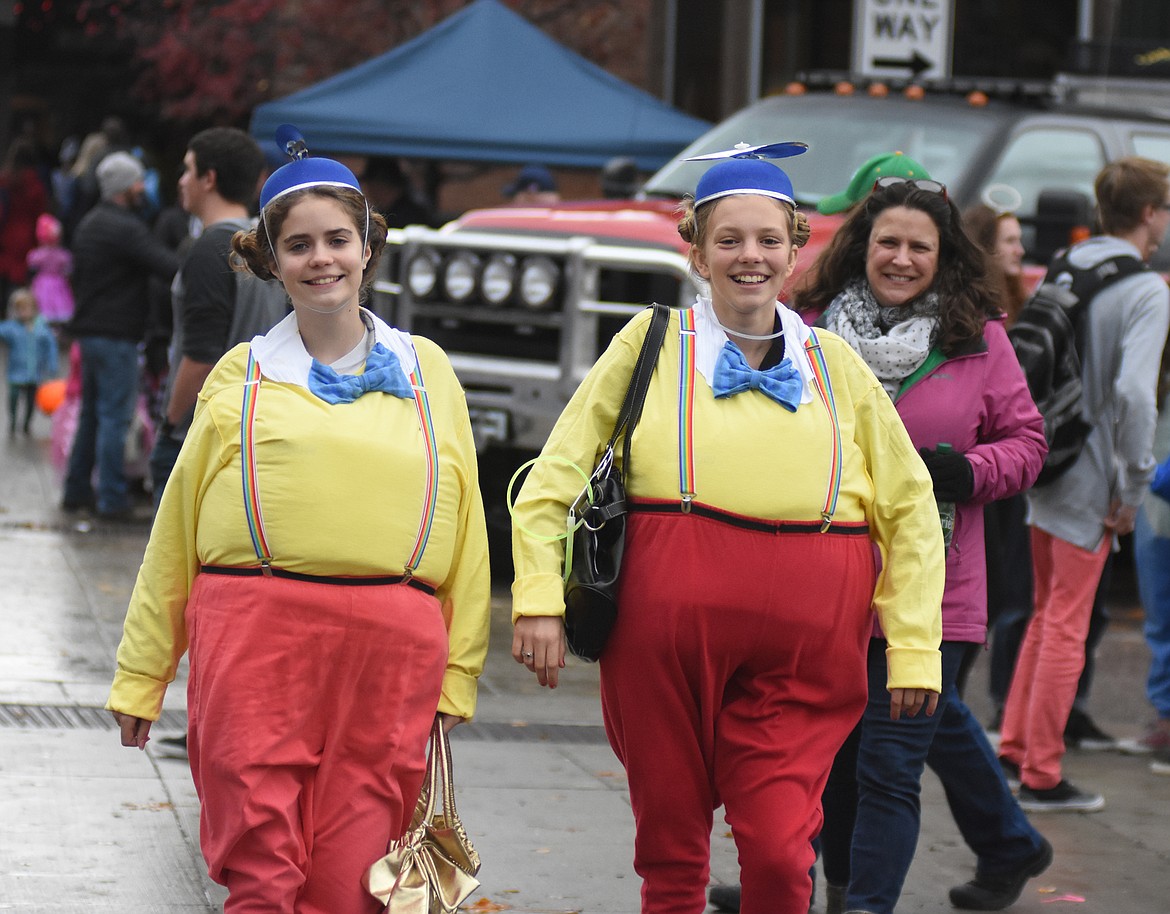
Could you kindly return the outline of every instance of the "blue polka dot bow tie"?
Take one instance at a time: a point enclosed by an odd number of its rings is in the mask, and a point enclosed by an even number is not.
[[[716,398],[726,398],[747,390],[758,390],[791,412],[796,411],[801,399],[804,384],[789,358],[784,358],[777,365],[761,370],[753,369],[747,364],[742,352],[730,341],[725,344],[718,357],[715,367],[712,385]]]
[[[366,360],[365,371],[360,375],[343,375],[313,358],[308,379],[308,389],[321,399],[331,404],[353,402],[367,392],[380,391],[402,398],[413,398],[413,389],[403,373],[399,359],[381,343],[376,343]]]

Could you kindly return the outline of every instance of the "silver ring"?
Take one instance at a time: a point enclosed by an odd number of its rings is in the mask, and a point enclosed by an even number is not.
[[[522,652],[522,657],[527,658],[532,658],[534,657],[534,653],[530,651],[526,651],[528,652]]]

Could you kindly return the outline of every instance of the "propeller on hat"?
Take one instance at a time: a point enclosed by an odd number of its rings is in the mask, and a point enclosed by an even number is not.
[[[741,142],[731,149],[689,157],[683,161],[702,161],[726,159],[767,159],[791,157],[805,153],[809,148],[807,143],[794,141],[784,142],[752,146]]]
[[[281,151],[295,161],[307,158],[309,154],[305,139],[297,127],[290,124],[282,124],[276,129],[275,140],[278,147]]]

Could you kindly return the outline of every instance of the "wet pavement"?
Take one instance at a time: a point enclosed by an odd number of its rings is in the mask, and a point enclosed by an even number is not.
[[[49,420],[39,415],[32,438],[0,439],[0,912],[218,912],[224,893],[206,879],[197,844],[198,807],[185,762],[162,757],[153,742],[145,753],[121,748],[103,706],[121,621],[145,543],[147,527],[80,521],[57,511],[61,484],[49,462]],[[571,659],[561,689],[543,692],[510,658],[509,604],[505,581],[493,601],[493,640],[475,723],[456,729],[452,737],[460,813],[484,861],[479,892],[467,902],[471,910],[632,914],[638,910],[639,882],[631,867],[633,829],[623,773],[602,735],[596,667]],[[1067,777],[1107,796],[1107,809],[1094,815],[1042,814],[1033,819],[1057,849],[1050,871],[1030,883],[1012,911],[1034,914],[1159,914],[1170,910],[1170,778],[1151,775],[1145,760],[1112,753],[1072,752],[1066,762]],[[1139,735],[1148,716],[1142,685],[1148,657],[1140,632],[1140,616],[1120,577],[1114,621],[1102,645],[1091,711],[1099,724],[1117,736]],[[937,781],[929,773],[924,782],[923,833],[898,912],[950,912],[945,889],[970,878],[973,861],[950,818]],[[735,851],[725,826],[718,820],[713,833],[712,881],[736,881]],[[181,730],[184,717],[184,682],[173,684],[155,737]],[[986,663],[981,657],[969,685],[969,698],[980,719],[987,720]]]

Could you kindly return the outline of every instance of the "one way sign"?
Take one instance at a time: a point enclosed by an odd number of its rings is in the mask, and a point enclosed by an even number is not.
[[[868,76],[889,77],[945,77],[950,75],[953,32],[953,0],[856,0],[855,11],[854,71]]]

